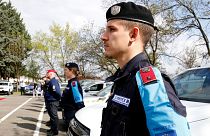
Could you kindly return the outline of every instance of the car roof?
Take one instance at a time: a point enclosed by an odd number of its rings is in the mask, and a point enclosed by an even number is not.
[[[1,83],[10,83],[10,81],[2,80],[0,80]]]
[[[203,69],[207,69],[210,68],[210,66],[204,66],[202,67],[196,67],[187,69],[175,75],[173,78],[188,71],[195,70]]]

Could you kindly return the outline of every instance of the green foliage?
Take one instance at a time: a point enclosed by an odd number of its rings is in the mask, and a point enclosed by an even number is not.
[[[0,17],[1,15],[0,22],[0,76],[5,78],[8,77],[12,77],[10,76],[16,77],[21,73],[20,69],[24,69],[24,65],[23,67],[22,62],[28,56],[28,52],[31,50],[31,46],[30,41],[31,40],[30,36],[26,30],[22,18],[20,17],[20,13],[17,13],[16,9],[12,6],[10,2],[8,3],[0,1]]]
[[[35,80],[38,80],[40,77],[39,72],[40,66],[36,63],[38,62],[36,62],[31,58],[29,63],[27,64],[28,68],[26,71],[25,70],[27,76]]]
[[[69,24],[65,24],[67,25],[65,27],[61,27],[61,26],[55,23],[53,23],[51,27],[50,25],[50,32],[49,34],[41,32],[36,33],[33,39],[32,45],[34,49],[33,52],[37,54],[32,54],[37,56],[34,56],[39,59],[39,63],[44,66],[44,69],[48,68],[57,70],[60,75],[59,76],[63,74],[63,67],[66,62],[71,61],[74,56],[71,54],[77,49],[78,43],[78,34],[70,28]]]

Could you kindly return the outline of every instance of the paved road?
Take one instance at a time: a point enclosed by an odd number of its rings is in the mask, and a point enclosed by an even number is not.
[[[10,96],[4,95],[0,95],[0,136],[46,136],[46,131],[50,128],[45,125],[45,124],[49,119],[48,113],[44,113],[44,98],[42,97],[38,97],[15,95],[8,95]],[[58,112],[59,116],[59,136],[65,136],[65,133],[63,129],[63,123],[61,115],[61,111]]]

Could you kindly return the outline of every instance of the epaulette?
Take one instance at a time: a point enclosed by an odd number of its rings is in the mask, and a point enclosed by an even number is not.
[[[141,78],[142,78],[143,84],[146,84],[157,80],[157,79],[152,68],[152,66],[147,66],[149,67],[140,68],[140,70],[139,70]]]
[[[76,81],[72,81],[72,83],[71,83],[74,88],[76,85]]]

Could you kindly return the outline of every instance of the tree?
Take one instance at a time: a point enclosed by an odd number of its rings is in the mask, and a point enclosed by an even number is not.
[[[206,46],[207,53],[203,53],[203,56],[207,56],[206,55],[210,56],[209,41],[208,36],[209,30],[210,10],[209,12],[210,7],[210,3],[206,0],[176,0],[172,2],[162,0],[160,3],[162,3],[161,10],[159,11],[163,14],[162,15],[165,21],[173,27],[171,29],[175,30],[175,34],[181,34],[187,32],[188,32],[189,36],[190,37],[192,37],[196,40],[195,45],[200,46]]]
[[[30,41],[30,36],[27,31],[23,22],[23,21],[20,16],[21,16],[11,4],[9,1],[8,3],[0,1],[0,16],[1,14],[0,23],[0,73],[1,77],[5,78],[14,77],[19,77],[21,73],[21,69],[25,69],[22,63],[25,58],[27,58],[27,53],[31,50]]]
[[[65,27],[63,28],[59,25],[55,23],[54,22],[52,26],[50,26],[50,32],[49,34],[41,32],[36,33],[33,39],[33,47],[34,49],[32,54],[35,55],[36,55],[37,58],[41,59],[41,64],[44,65],[44,69],[48,68],[57,70],[58,71],[63,73],[64,64],[68,61],[73,60],[73,53],[76,49],[78,45],[78,36],[77,32],[73,31],[70,27],[68,23],[67,23]],[[59,77],[62,75],[58,75]]]
[[[107,75],[105,76],[112,74],[116,71],[117,67],[116,61],[105,58],[105,57],[103,54],[103,44],[101,40],[100,41],[100,37],[103,31],[103,28],[101,28],[97,30],[93,23],[89,23],[91,24],[84,26],[82,30],[81,29],[80,37],[79,48],[77,58],[78,62],[80,62],[80,64],[82,71],[83,76],[85,77],[89,76],[90,77],[100,77],[103,75]],[[99,74],[104,73],[101,75]]]
[[[28,64],[26,65],[25,66],[24,72],[26,76],[30,78],[34,81],[36,81],[41,78],[40,74],[41,76],[39,69],[40,71],[40,65],[38,65],[38,64],[35,60],[34,58],[30,57],[26,60],[25,64]]]

